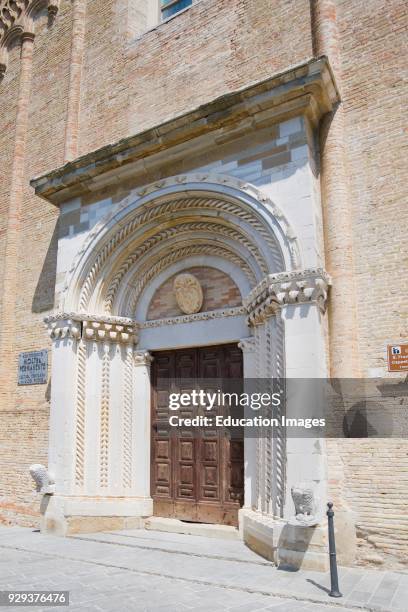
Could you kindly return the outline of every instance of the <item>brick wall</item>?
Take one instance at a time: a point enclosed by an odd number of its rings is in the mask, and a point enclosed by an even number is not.
[[[84,59],[77,58],[83,75],[78,117],[71,127],[80,141],[78,150],[81,154],[161,122],[212,99],[266,77],[311,57],[313,53],[309,0],[204,0],[174,19],[136,39],[128,0],[87,0]],[[385,375],[385,344],[407,339],[407,280],[403,273],[407,266],[406,232],[408,211],[402,200],[406,192],[403,145],[406,132],[402,118],[402,104],[406,97],[401,76],[405,67],[406,3],[400,0],[385,3],[378,0],[336,0],[342,69],[335,75],[341,85],[345,124],[344,143],[347,158],[349,195],[351,204],[356,308],[355,342],[362,375]],[[0,313],[3,322],[5,308],[14,309],[15,317],[13,356],[1,362],[5,379],[13,382],[12,399],[0,389],[2,415],[0,427],[1,516],[25,522],[36,504],[29,495],[32,486],[26,470],[31,461],[46,461],[49,397],[49,387],[16,388],[17,352],[50,346],[41,319],[52,308],[56,268],[57,210],[34,196],[28,185],[29,178],[63,163],[71,54],[72,4],[67,0],[61,0],[59,14],[51,27],[43,13],[36,21],[23,191],[15,299],[5,305],[0,294]],[[390,534],[390,526],[402,524],[404,494],[395,490],[391,480],[406,466],[408,451],[405,441],[393,446],[377,439],[375,449],[366,443],[345,445],[338,450],[343,467],[343,490],[347,491],[349,505],[358,513],[360,534],[367,534],[386,498],[377,482],[386,482],[389,498],[396,500],[395,517],[388,516],[386,526],[370,539],[362,536],[361,551],[381,540],[387,564],[402,558],[401,548],[392,545],[396,538]],[[5,236],[13,160],[16,116],[21,58],[18,43],[8,51],[8,67],[0,88],[0,274],[3,279],[5,261]],[[338,350],[344,349],[341,333],[336,339]],[[335,223],[327,231],[337,232],[340,226]],[[249,169],[250,162],[232,173]],[[371,495],[374,501],[368,505],[363,501]],[[202,160],[202,167],[215,162]],[[302,171],[293,167],[294,177]]]
[[[87,43],[85,53],[80,129],[81,135],[80,154],[152,126],[227,93],[283,70],[312,56],[309,4],[308,0],[210,0],[202,0],[175,18],[129,43],[127,38],[128,24],[127,3],[134,0],[108,0],[104,2],[87,2]]]

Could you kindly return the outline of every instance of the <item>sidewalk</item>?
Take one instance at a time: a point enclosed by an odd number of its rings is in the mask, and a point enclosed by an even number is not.
[[[343,594],[341,600],[328,597],[329,575],[316,572],[291,572],[279,570],[248,549],[241,541],[232,541],[196,536],[140,530],[83,535],[67,538],[43,535],[30,529],[1,527],[0,532],[0,589],[71,590],[71,602],[69,611],[148,610],[235,610],[240,612],[270,609],[289,612],[301,610],[386,610],[394,612],[408,611],[408,573],[372,570],[361,568],[340,568],[339,577],[340,589]],[[42,608],[49,611],[55,608]]]

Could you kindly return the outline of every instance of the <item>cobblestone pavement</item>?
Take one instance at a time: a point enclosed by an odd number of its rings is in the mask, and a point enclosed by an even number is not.
[[[278,570],[247,549],[241,542],[137,530],[103,534],[94,534],[72,538],[60,538],[42,535],[29,529],[15,528],[0,528],[0,590],[70,590],[70,607],[33,607],[24,609],[36,610],[113,612],[134,611],[181,611],[188,610],[208,612],[224,611],[245,612],[263,610],[273,610],[277,612],[319,611],[373,610],[408,611],[408,574],[356,569],[341,569],[340,584],[344,597],[337,601],[327,596],[328,575],[314,572],[287,572]],[[3,607],[4,611],[17,608]]]

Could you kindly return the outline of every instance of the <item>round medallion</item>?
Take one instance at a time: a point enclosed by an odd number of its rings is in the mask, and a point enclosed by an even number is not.
[[[203,303],[203,292],[200,283],[196,277],[189,273],[183,273],[176,276],[173,284],[173,288],[177,303],[182,312],[186,314],[193,314],[199,312]]]

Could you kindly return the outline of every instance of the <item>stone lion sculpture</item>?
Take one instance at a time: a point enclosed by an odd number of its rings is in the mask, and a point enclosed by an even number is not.
[[[50,494],[54,493],[54,478],[50,474],[45,466],[41,464],[34,464],[29,467],[30,474],[34,481],[36,485],[36,491],[40,493],[46,494]]]
[[[290,522],[293,524],[303,526],[313,526],[317,525],[318,521],[316,514],[317,514],[317,501],[313,489],[312,483],[304,483],[306,482],[292,486],[291,491],[292,498],[295,508],[295,517]]]

